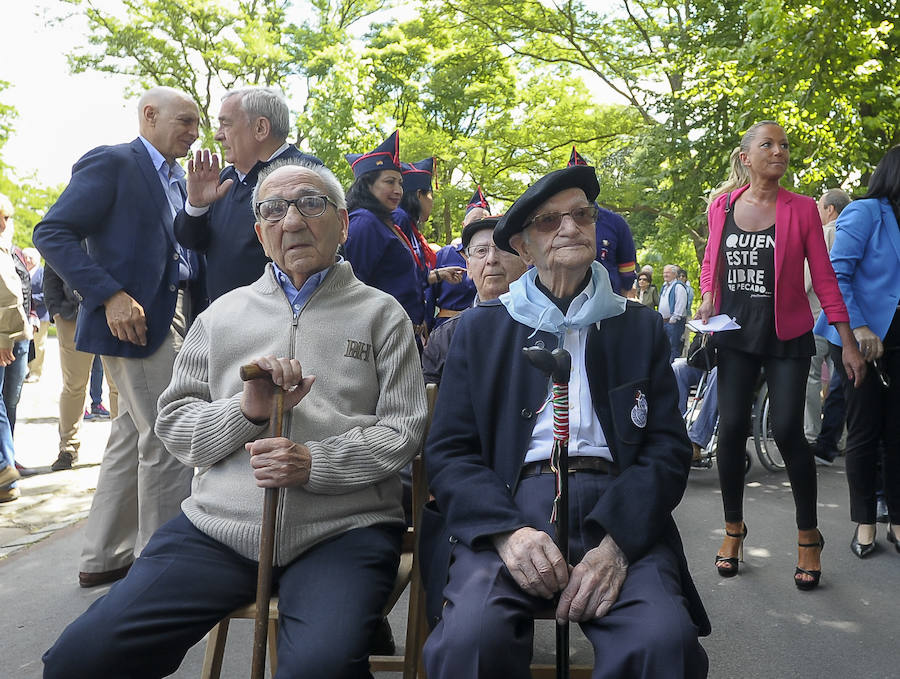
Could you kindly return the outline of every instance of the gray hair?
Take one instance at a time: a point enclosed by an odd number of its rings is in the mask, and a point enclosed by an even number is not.
[[[1,214],[7,217],[12,217],[14,213],[14,207],[10,199],[5,195],[0,192],[0,214]]]
[[[345,194],[341,184],[334,174],[324,165],[297,159],[287,158],[274,161],[259,172],[257,182],[253,189],[251,199],[251,208],[255,216],[259,217],[256,210],[260,189],[271,174],[284,167],[298,167],[309,171],[315,174],[324,186],[324,192],[327,197],[340,210],[347,210]]]
[[[842,211],[851,201],[849,194],[843,190],[838,188],[833,188],[824,192],[822,196],[822,201],[826,206],[829,205],[833,207],[838,215],[839,215]]]
[[[246,87],[228,91],[222,98],[222,102],[233,96],[240,96],[241,109],[245,112],[251,121],[259,117],[264,117],[270,122],[272,137],[284,141],[291,131],[290,112],[285,98],[281,91],[268,87]]]

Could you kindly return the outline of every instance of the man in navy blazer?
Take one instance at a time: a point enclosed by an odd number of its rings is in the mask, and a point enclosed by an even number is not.
[[[595,663],[604,677],[706,677],[708,662],[697,636],[709,634],[709,622],[689,573],[672,514],[686,487],[692,451],[677,407],[677,388],[667,358],[665,333],[658,313],[613,293],[607,272],[594,260],[597,181],[593,167],[575,166],[546,175],[523,194],[497,224],[493,242],[534,265],[498,302],[473,308],[461,317],[449,352],[425,456],[429,482],[435,498],[424,513],[421,548],[429,621],[435,627],[424,648],[426,669],[432,679],[488,676],[529,677],[534,614],[552,608],[553,595],[559,595],[555,618],[579,622],[595,649]],[[521,350],[529,346],[565,348],[573,356],[569,390],[569,553],[566,559],[549,535],[556,479],[549,465],[553,426],[551,406],[541,409],[549,394],[548,377],[528,363]]]
[[[158,396],[169,384],[175,356],[194,310],[191,301],[205,299],[201,262],[195,254],[177,245],[172,223],[185,198],[184,172],[174,159],[184,156],[198,136],[199,110],[187,94],[160,86],[144,93],[138,102],[140,136],[130,143],[95,148],[76,162],[70,183],[34,231],[34,241],[41,253],[80,298],[76,338],[77,350],[103,355],[108,374],[120,390],[119,417],[114,421],[87,525],[78,581],[86,588],[121,578],[157,527],[177,514],[182,500],[189,494],[192,470],[171,457],[153,431]]]
[[[205,254],[207,265],[207,289],[210,301],[235,288],[253,283],[260,277],[269,259],[264,252],[254,231],[256,219],[251,203],[251,196],[260,171],[275,160],[292,159],[321,164],[318,158],[303,153],[286,141],[291,129],[290,112],[283,95],[276,89],[264,87],[248,87],[227,92],[222,100],[215,139],[223,146],[225,161],[233,164],[219,172],[219,157],[206,150],[196,152],[188,164],[187,184],[188,200],[175,219],[175,234],[181,245]]]

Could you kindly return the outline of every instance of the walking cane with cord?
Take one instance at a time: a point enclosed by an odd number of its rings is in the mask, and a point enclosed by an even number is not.
[[[271,595],[276,521],[279,499],[279,488],[265,488],[260,539],[253,651],[251,671],[251,679],[263,679],[265,668],[269,605]],[[273,382],[269,373],[253,363],[240,367],[240,376],[243,381],[261,379],[268,380],[275,390],[269,436],[274,438],[283,436],[284,390]]]
[[[556,532],[556,543],[567,564],[569,563],[568,512],[568,449],[569,427],[568,386],[571,367],[571,356],[565,349],[557,348],[551,352],[545,348],[532,346],[523,348],[523,352],[531,364],[550,376],[552,381],[552,388],[550,400],[553,410],[553,446],[550,459],[550,465],[556,476],[556,492],[550,521],[554,524]],[[568,621],[556,624],[556,679],[569,679],[569,626]]]

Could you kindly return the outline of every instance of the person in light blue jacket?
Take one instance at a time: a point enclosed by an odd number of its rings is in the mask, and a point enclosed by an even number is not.
[[[851,520],[857,524],[850,546],[853,553],[861,559],[876,551],[876,472],[880,440],[883,444],[883,475],[891,525],[886,536],[900,554],[900,392],[900,250],[900,146],[895,146],[886,153],[873,173],[866,197],[847,206],[837,219],[835,240],[830,256],[849,315],[853,332],[869,368],[862,384],[857,389],[845,380],[848,431],[846,466],[850,497]],[[840,356],[840,340],[833,328],[826,325],[826,319],[821,315],[815,331],[830,340],[832,355]],[[841,361],[835,361],[836,369],[843,371]]]

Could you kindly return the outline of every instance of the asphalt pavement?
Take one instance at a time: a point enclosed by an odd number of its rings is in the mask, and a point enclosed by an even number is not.
[[[792,583],[797,550],[793,503],[785,473],[768,473],[754,457],[745,492],[745,518],[749,531],[739,577],[720,579],[712,562],[724,534],[716,469],[694,471],[676,516],[694,578],[712,620],[713,634],[702,641],[710,658],[710,678],[894,679],[900,675],[900,555],[885,540],[886,524],[878,525],[878,551],[862,562],[848,550],[852,534],[843,460],[830,467],[819,467],[819,525],[826,538],[821,586],[813,592],[799,592]],[[18,461],[43,473],[20,481],[21,499],[0,506],[0,610],[4,611],[1,677],[31,678],[41,677],[41,655],[69,623],[109,588],[81,589],[76,581],[82,534],[109,429],[107,420],[84,423],[82,450],[75,470],[54,473],[49,470],[58,450],[57,419],[60,378],[55,338],[49,338],[45,371],[40,383],[24,385],[15,434]],[[252,629],[249,621],[232,622],[222,677],[246,679],[249,674]],[[554,643],[552,622],[539,621],[535,643],[536,660],[552,663]],[[175,677],[199,678],[203,652],[203,642],[190,651]],[[405,602],[401,601],[390,617],[396,640],[401,646],[405,631]],[[589,646],[579,632],[572,632],[573,661],[586,662],[591,656]],[[392,673],[377,673],[378,679],[400,676]]]

